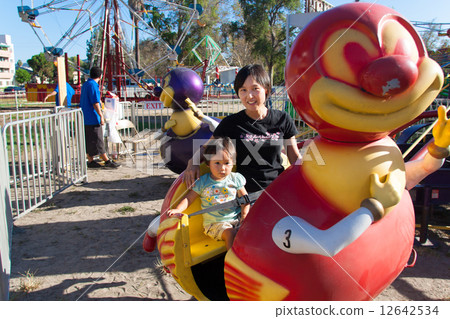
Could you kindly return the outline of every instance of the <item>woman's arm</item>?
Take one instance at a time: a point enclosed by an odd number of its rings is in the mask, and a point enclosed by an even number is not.
[[[192,158],[188,161],[188,164],[183,174],[183,181],[186,185],[187,188],[191,188],[195,182],[200,176],[200,163],[199,163],[201,156],[203,152],[203,147],[200,147],[194,154]],[[205,145],[209,143],[210,141],[214,139],[214,136],[211,136],[211,137]]]
[[[301,159],[301,157],[297,144],[295,137],[296,136],[293,136],[289,139],[285,140],[285,146],[284,144],[286,150],[287,156],[291,165],[295,164],[297,160]]]
[[[241,206],[241,222],[245,219],[248,213],[250,208],[250,204],[244,204],[242,205]],[[240,197],[244,196],[248,194],[245,188],[243,187],[237,191],[237,195]]]

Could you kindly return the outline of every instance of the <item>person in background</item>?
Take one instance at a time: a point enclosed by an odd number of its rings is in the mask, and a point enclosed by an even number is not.
[[[105,123],[105,119],[101,109],[99,84],[103,71],[98,67],[92,67],[90,71],[90,77],[83,85],[81,89],[80,106],[82,110],[84,117],[86,148],[88,161],[87,168],[99,168],[103,167],[110,168],[117,168],[121,165],[108,158],[106,152],[103,137],[103,132],[102,127]],[[97,163],[93,157],[98,154],[104,162],[104,165]]]
[[[67,102],[67,107],[71,107],[71,102],[72,98],[75,93],[75,91],[70,84],[66,82]],[[46,102],[49,97],[55,96],[55,100],[56,106],[59,106],[59,89],[58,84],[55,89],[45,97],[43,102]]]

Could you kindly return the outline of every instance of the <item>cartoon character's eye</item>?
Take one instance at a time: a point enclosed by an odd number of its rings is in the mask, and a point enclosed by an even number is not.
[[[351,27],[350,26],[340,27],[335,30],[323,39],[322,44],[318,53],[322,56],[319,61],[323,74],[331,78],[339,80],[353,85],[358,86],[358,76],[360,71],[372,60],[381,56],[381,52],[377,43],[377,40],[361,27],[359,29],[356,25]]]
[[[419,55],[423,55],[422,49],[423,45],[419,38],[413,38],[412,34],[416,35],[416,32],[407,30],[407,28],[412,28],[408,23],[399,17],[394,17],[398,19],[387,19],[383,22],[383,26],[381,28],[381,45],[384,55],[398,55],[405,56],[412,60],[414,63],[418,63]]]

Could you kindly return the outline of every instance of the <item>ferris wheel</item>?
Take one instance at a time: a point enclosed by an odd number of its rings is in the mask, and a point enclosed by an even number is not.
[[[176,61],[181,51],[181,47],[192,25],[196,22],[200,25],[199,18],[202,12],[202,8],[196,1],[188,7],[179,4],[173,1],[159,0],[57,0],[21,0],[21,5],[17,7],[19,16],[23,22],[28,23],[42,45],[46,58],[51,59],[60,56],[71,50],[86,50],[86,39],[94,39],[92,46],[93,55],[96,56],[100,67],[105,70],[105,75],[108,80],[108,85],[112,85],[113,78],[117,78],[116,83],[120,85],[120,78],[127,75],[137,82],[145,75],[151,77],[149,72],[166,60]],[[182,30],[174,43],[170,44],[165,41],[158,30],[154,17],[168,17],[184,15],[185,22],[182,26]],[[157,60],[147,65],[141,65],[139,57],[139,35],[159,44],[164,50]]]
[[[411,21],[411,22],[416,28],[427,31],[436,32],[437,32],[438,36],[446,36],[450,38],[450,23],[439,23],[429,22],[415,21]]]

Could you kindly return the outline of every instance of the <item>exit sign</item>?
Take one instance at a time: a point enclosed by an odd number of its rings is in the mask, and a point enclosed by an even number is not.
[[[143,108],[146,110],[154,110],[163,109],[164,107],[162,102],[160,101],[146,101],[144,102],[143,103]]]

